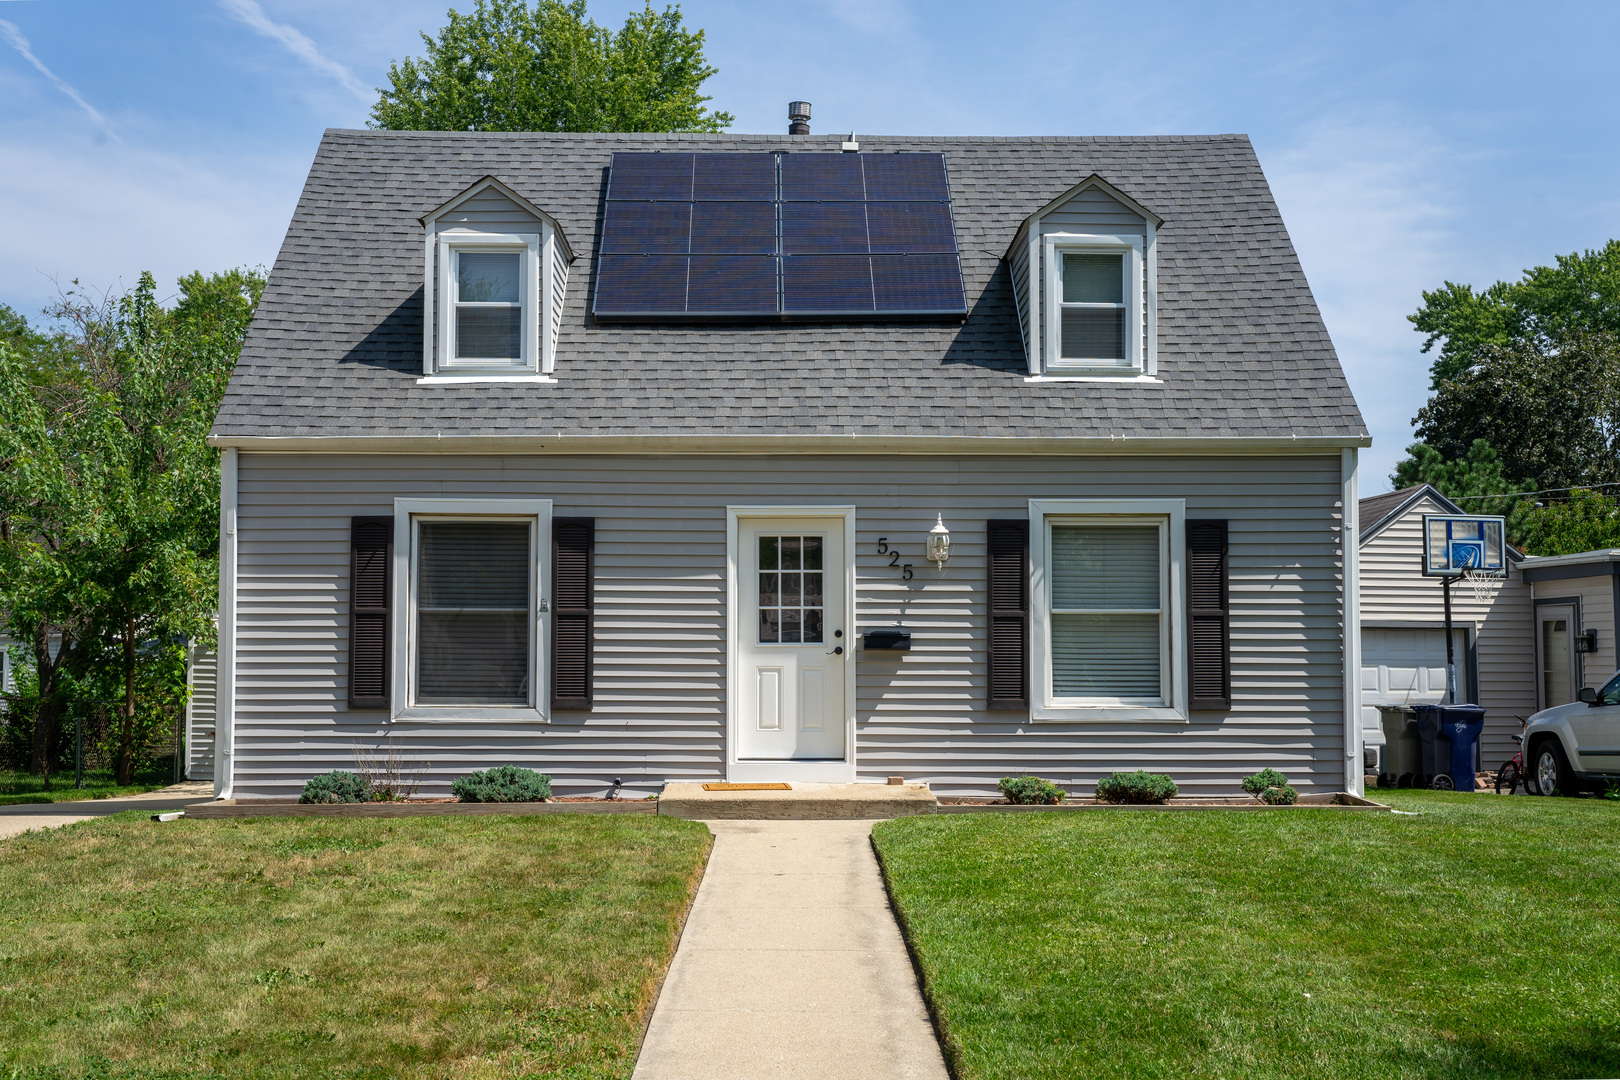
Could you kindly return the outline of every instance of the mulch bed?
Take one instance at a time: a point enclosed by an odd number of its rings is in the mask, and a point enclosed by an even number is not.
[[[385,802],[342,804],[302,804],[290,799],[237,799],[195,804],[186,807],[185,816],[190,819],[317,816],[381,818],[452,815],[525,815],[571,813],[602,813],[657,814],[656,800],[614,800],[586,797],[563,797],[544,802],[470,803],[452,799],[420,799],[403,802]]]
[[[1175,798],[1164,804],[1121,804],[1100,802],[1092,798],[1069,799],[1057,804],[1013,804],[1000,797],[939,796],[939,813],[990,812],[1025,812],[1107,810],[1136,810],[1159,811],[1199,810],[1277,811],[1307,808],[1383,812],[1391,808],[1372,801],[1340,793],[1303,795],[1293,806],[1265,804],[1251,796],[1201,796]]]

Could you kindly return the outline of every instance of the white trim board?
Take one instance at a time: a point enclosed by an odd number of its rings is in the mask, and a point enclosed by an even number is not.
[[[856,619],[856,509],[853,505],[727,506],[726,531],[727,599],[726,612],[726,777],[732,782],[761,782],[784,781],[854,783],[857,766],[856,725],[856,667],[858,650],[854,646]],[[740,718],[735,696],[741,681],[738,607],[740,600],[738,576],[740,523],[741,519],[814,518],[842,521],[844,535],[846,627],[845,643],[845,761],[739,761],[737,757],[737,726]]]
[[[983,456],[1231,455],[1235,456],[1276,455],[1337,456],[1342,448],[1371,446],[1370,436],[1322,436],[1193,438],[1116,436],[1032,438],[964,436],[734,435],[533,435],[495,436],[434,434],[387,436],[209,436],[208,445],[265,452],[312,453],[628,454],[633,455],[682,453],[740,455],[798,454],[813,455],[948,454]]]

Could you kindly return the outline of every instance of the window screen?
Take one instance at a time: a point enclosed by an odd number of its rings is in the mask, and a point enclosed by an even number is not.
[[[1053,524],[1051,531],[1050,578],[1050,630],[1054,697],[1061,698],[1162,699],[1162,568],[1161,529],[1155,525],[1087,525]]]
[[[522,705],[530,703],[531,655],[531,522],[491,521],[487,522],[421,522],[417,562],[416,701],[421,704]]]
[[[1061,302],[1060,347],[1061,359],[1099,361],[1117,364],[1126,361],[1126,310],[1124,290],[1125,255],[1105,252],[1063,252],[1061,256]]]
[[[518,252],[481,252],[459,251],[456,255],[456,359],[519,361],[522,355],[521,342],[522,310],[520,286],[522,253]]]

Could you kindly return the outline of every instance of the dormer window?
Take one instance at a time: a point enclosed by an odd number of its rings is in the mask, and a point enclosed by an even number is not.
[[[446,236],[443,245],[449,287],[446,291],[447,306],[453,309],[453,317],[447,320],[445,369],[534,369],[537,351],[536,328],[539,245],[537,236],[518,236],[462,241],[460,237]]]
[[[1142,370],[1142,276],[1141,237],[1132,236],[1049,233],[1043,237],[1047,251],[1046,265],[1057,271],[1049,277],[1047,312],[1046,370],[1056,372],[1136,373]]]
[[[562,308],[571,253],[559,227],[542,211],[495,178],[487,177],[423,218],[427,242],[423,381],[508,380],[545,382],[553,369],[558,317]]]
[[[1156,307],[1155,236],[1163,220],[1094,174],[1025,219],[1006,254],[1031,379],[1128,379],[1156,382]]]

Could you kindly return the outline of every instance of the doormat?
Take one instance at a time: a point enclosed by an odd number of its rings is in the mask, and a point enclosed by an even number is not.
[[[792,790],[788,783],[705,783],[701,786],[707,791],[752,791],[775,790]]]

